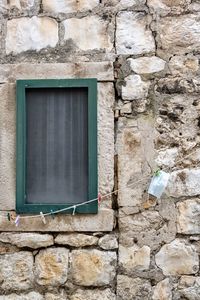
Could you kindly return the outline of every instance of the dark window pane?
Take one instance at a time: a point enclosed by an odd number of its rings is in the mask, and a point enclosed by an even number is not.
[[[27,127],[26,136],[27,140],[26,149],[27,156],[26,175],[26,203],[60,204],[69,203],[77,203],[86,201],[88,192],[88,138],[87,134],[88,114],[88,92],[87,88],[40,88],[32,89],[30,88],[26,90],[26,123]]]

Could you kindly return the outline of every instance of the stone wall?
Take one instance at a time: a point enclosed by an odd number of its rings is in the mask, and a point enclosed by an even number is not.
[[[200,71],[199,67],[200,49],[200,5],[198,0],[97,0],[0,0],[0,209],[2,215],[15,210],[15,79],[76,78],[98,77],[98,124],[99,190],[103,195],[118,188],[118,192],[102,202],[97,215],[56,215],[54,219],[48,216],[46,225],[39,219],[21,219],[19,227],[0,216],[0,299],[49,300],[67,299],[72,300],[143,300],[176,300],[181,299],[198,300],[200,296],[200,275],[199,266],[200,244],[200,150],[199,146],[200,140]],[[158,166],[171,173],[167,189],[161,199],[149,198],[147,192],[151,176]]]

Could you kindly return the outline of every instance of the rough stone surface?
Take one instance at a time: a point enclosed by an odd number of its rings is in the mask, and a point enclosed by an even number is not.
[[[113,250],[118,248],[118,242],[116,236],[111,234],[111,235],[108,234],[100,238],[98,244],[102,249],[107,250]]]
[[[4,209],[13,209],[15,206],[15,145],[15,119],[16,121],[15,114],[15,88],[13,84],[4,84],[0,86],[0,109],[1,113],[0,124],[0,155],[1,159],[0,160],[0,195],[1,193],[0,202],[0,206]]]
[[[27,247],[35,249],[42,247],[45,247],[53,245],[53,239],[52,235],[47,234],[29,233],[13,233],[15,234],[9,233],[1,233],[0,236],[0,241],[5,243],[9,243],[15,245],[20,248],[25,247]]]
[[[0,286],[2,291],[10,292],[15,291],[22,291],[29,290],[33,285],[33,278],[34,280],[33,271],[33,257],[32,253],[24,251],[16,253],[1,255],[0,258]]]
[[[199,40],[200,36],[200,27],[199,16],[194,14],[189,14],[174,18],[172,17],[168,17],[161,19],[158,25],[158,34],[159,32],[158,39],[159,45],[166,53],[181,54],[187,53],[193,49],[197,51],[200,49],[200,44]]]
[[[199,258],[194,246],[181,239],[175,239],[174,241],[169,244],[164,245],[161,249],[156,255],[155,258],[157,266],[161,268],[165,276],[166,275],[171,275],[190,274],[194,274],[198,272],[199,268]]]
[[[99,17],[95,16],[89,16],[81,19],[73,18],[63,21],[63,25],[65,29],[64,39],[66,42],[70,40],[74,44],[77,49],[85,51],[89,50],[100,49],[104,49],[108,51],[112,50],[113,44],[112,46],[111,38],[108,33],[109,31],[109,23],[105,21]],[[95,35],[95,40],[94,38]]]
[[[147,30],[148,24],[148,19],[144,13],[130,12],[120,12],[117,17],[116,45],[117,54],[131,54],[136,55],[140,54],[153,53],[155,50],[155,43],[153,38],[152,33],[148,28]],[[127,40],[127,36],[129,37]]]
[[[21,12],[23,12],[27,10],[29,11],[30,9],[31,11],[32,7],[33,9],[36,2],[35,0],[9,0],[11,1],[7,1],[7,9],[17,9]]]
[[[75,233],[73,234],[60,234],[55,238],[55,242],[56,244],[67,245],[74,247],[83,247],[88,246],[97,245],[98,241],[98,238],[96,237],[83,234],[79,234]]]
[[[148,0],[147,3],[148,7],[149,7],[151,12],[158,16],[165,16],[169,14],[173,14],[178,15],[186,11],[187,11],[188,8],[191,1],[189,0],[178,0],[171,2],[173,1],[167,0]]]
[[[178,296],[181,297],[192,300],[197,300],[199,299],[200,289],[200,277],[188,276],[182,276],[178,287],[179,288],[178,292]]]
[[[50,18],[46,17],[37,17],[35,16],[31,18],[25,18],[27,17],[22,18],[9,20],[7,23],[6,49],[6,54],[12,53],[16,54],[24,51],[31,50],[39,50],[46,47],[55,47],[58,42],[58,25],[56,21]],[[48,33],[51,32],[51,34]]]
[[[152,141],[154,135],[153,124],[153,120],[150,115],[149,118],[145,118],[141,117],[136,120],[127,120],[121,117],[118,123],[118,128],[116,145],[116,149],[118,156],[118,200],[119,206],[133,206],[142,205],[143,199],[143,195],[149,180],[148,176],[151,174],[151,167],[153,168],[154,163],[153,161],[154,151],[154,147]]]
[[[159,167],[173,167],[175,164],[176,158],[178,155],[178,148],[174,147],[176,148],[171,148],[158,151],[158,155],[155,161]]]
[[[189,76],[194,76],[197,72],[199,68],[198,62],[198,58],[190,54],[190,55],[185,56],[176,55],[171,58],[169,62],[169,68],[172,74],[172,75],[179,76],[184,76],[182,77]]]
[[[84,78],[96,78],[100,81],[113,81],[114,77],[113,76],[113,67],[112,62],[76,62],[76,63],[73,62],[69,63],[62,63],[52,64],[48,63],[42,64],[30,64],[24,63],[12,65],[13,64],[0,64],[0,81],[1,83],[9,81],[13,82],[17,79],[52,79],[75,78],[79,77]]]
[[[36,292],[29,292],[31,293],[16,295],[18,294],[12,294],[8,295],[0,296],[0,300],[42,300],[44,299],[42,295]]]
[[[70,298],[70,300],[95,300],[99,299],[104,300],[116,300],[116,297],[114,293],[112,293],[110,289],[100,290],[94,290],[96,289],[90,290],[85,290],[78,289]]]
[[[53,0],[43,0],[42,2],[43,8],[45,11],[53,13],[71,13],[79,11],[90,10],[94,9],[99,3],[99,1],[97,0],[83,0],[79,2],[78,0],[78,2],[75,0],[65,0],[61,1],[57,0],[51,1]]]
[[[169,279],[168,277],[157,284],[153,292],[152,300],[172,300],[172,291]]]
[[[149,281],[144,279],[136,278],[131,278],[127,276],[123,275],[118,275],[117,278],[117,298],[118,300],[122,300],[127,299],[125,300],[142,299],[148,300],[152,299],[151,296],[151,285]]]
[[[135,245],[131,247],[125,247],[121,245],[119,247],[119,266],[124,270],[129,273],[130,273],[135,270],[145,270],[149,269],[150,263],[150,249],[148,246],[144,246],[140,248],[136,245]]]
[[[71,273],[72,279],[75,284],[86,286],[102,286],[111,284],[116,274],[116,253],[112,252],[105,252],[97,250],[73,250],[71,254],[71,259],[72,263],[71,268]]]
[[[178,210],[177,223],[177,230],[179,233],[186,234],[200,234],[200,226],[199,222],[200,208],[200,200],[198,199],[190,199],[192,200],[188,200],[181,202],[180,201],[177,205]]]
[[[138,74],[148,75],[150,74],[154,74],[162,72],[165,68],[166,64],[166,62],[158,57],[154,56],[150,57],[143,57],[134,59],[130,58],[127,61],[129,62],[131,70]]]
[[[130,75],[126,78],[125,79],[125,86],[122,86],[122,99],[125,100],[139,100],[147,97],[148,95],[148,91],[150,84],[150,82],[147,82],[143,81],[139,75]]]
[[[69,299],[65,292],[62,290],[61,293],[57,294],[56,292],[56,294],[52,293],[46,293],[45,296],[45,300],[67,300]]]
[[[36,282],[40,285],[54,286],[58,286],[63,284],[66,282],[68,273],[68,260],[69,250],[65,248],[57,247],[55,248],[49,248],[45,250],[42,250],[36,255],[35,260],[35,278]]]
[[[171,173],[168,185],[167,191],[169,195],[176,198],[180,197],[189,196],[195,196],[200,194],[200,169],[184,169],[176,171],[175,171]]]

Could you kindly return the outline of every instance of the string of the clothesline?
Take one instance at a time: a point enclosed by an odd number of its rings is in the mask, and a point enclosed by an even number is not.
[[[47,216],[51,216],[53,214],[57,214],[68,210],[72,210],[73,208],[73,214],[75,213],[75,209],[80,206],[94,202],[99,200],[99,197],[93,199],[91,199],[87,201],[72,205],[68,207],[54,211],[42,214],[43,217]],[[137,184],[140,183],[150,177],[147,175],[142,178],[141,179],[131,183],[125,187],[132,187]],[[176,164],[178,164],[187,158],[193,155],[198,149],[195,149],[195,150],[188,154],[184,156],[180,159],[176,161]],[[120,191],[121,190],[125,188],[123,187],[124,188],[117,189],[109,193],[102,195],[101,194],[101,199],[106,198]],[[41,218],[41,213],[37,215],[21,216],[20,215],[20,219],[40,218]],[[168,168],[166,167],[167,168],[162,168],[162,171],[167,171],[173,167]],[[0,216],[4,218],[8,218],[8,217],[1,215]]]

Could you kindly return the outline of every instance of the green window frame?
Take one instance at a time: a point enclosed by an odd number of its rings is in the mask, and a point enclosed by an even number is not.
[[[47,204],[43,203],[37,204],[29,204],[25,202],[26,196],[26,89],[31,88],[80,88],[84,87],[88,89],[88,119],[87,123],[88,127],[88,200],[97,198],[98,192],[97,155],[97,79],[93,78],[89,79],[64,79],[20,80],[16,81],[17,116],[17,121],[16,160],[16,209],[17,213],[22,213],[33,214],[41,212],[46,213],[69,207],[74,204],[62,204]],[[98,213],[98,201],[93,202],[76,207],[76,213]],[[73,209],[65,210],[64,213],[73,213]]]

